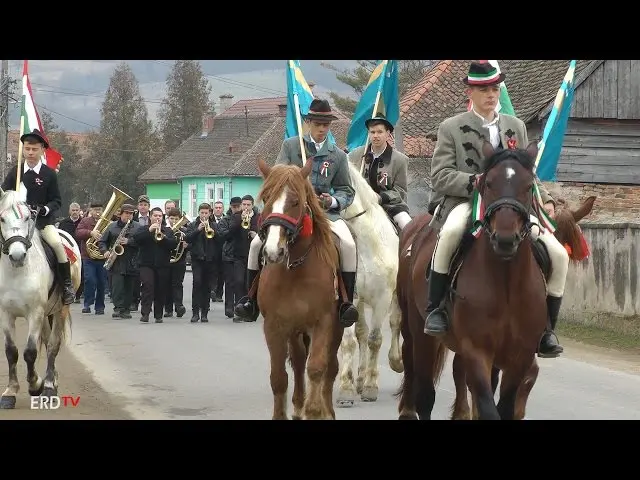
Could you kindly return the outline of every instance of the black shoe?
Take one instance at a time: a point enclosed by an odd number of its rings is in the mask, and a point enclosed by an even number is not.
[[[70,268],[70,264],[67,260],[67,262],[58,264],[59,271],[63,284],[63,288],[62,299],[64,304],[67,305],[73,304],[75,301],[76,293],[72,284]]]
[[[542,337],[539,345],[538,354],[539,358],[557,358],[563,351],[563,347],[559,344],[558,339],[554,331],[557,323],[562,297],[556,297],[549,295],[547,297],[547,304],[549,324]]]
[[[434,336],[440,336],[445,334],[448,329],[448,318],[445,310],[441,305],[443,301],[449,285],[449,278],[448,274],[442,274],[431,270],[429,280],[429,295],[427,308],[425,314],[426,319],[423,333]]]
[[[256,315],[257,303],[255,299],[245,296],[240,299],[237,304],[234,310],[235,314],[236,315],[245,319],[252,319]],[[247,269],[247,291],[250,291],[254,281],[258,273],[258,270],[253,270]]]
[[[91,313],[91,309],[87,307],[86,307],[82,309],[82,313]]]
[[[200,319],[200,314],[199,309],[194,309],[193,311],[193,315],[190,321],[192,323],[197,323]]]
[[[149,314],[142,314],[140,318],[140,322],[147,323],[149,322]]]
[[[163,316],[168,318],[173,316],[173,312],[169,311],[167,311],[163,314],[165,315]]]
[[[347,328],[349,327],[358,321],[359,315],[357,310],[353,303],[354,292],[355,288],[356,276],[356,272],[341,272],[342,279],[344,283],[348,301],[340,304],[339,311],[339,322],[342,327]]]
[[[208,323],[209,321],[207,317],[208,313],[208,310],[204,310],[201,312],[200,321],[203,323]]]
[[[180,305],[175,307],[177,317],[180,318],[186,313],[186,309],[184,306]]]

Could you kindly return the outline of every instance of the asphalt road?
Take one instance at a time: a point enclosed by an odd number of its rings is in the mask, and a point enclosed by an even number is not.
[[[189,312],[182,318],[168,318],[161,324],[141,324],[137,312],[130,321],[111,319],[111,304],[104,316],[80,313],[81,305],[73,305],[74,327],[70,348],[73,357],[88,369],[82,375],[92,374],[97,383],[95,392],[112,406],[110,417],[149,419],[271,419],[272,397],[269,382],[269,359],[263,335],[261,318],[255,323],[234,323],[223,315],[223,303],[213,303],[208,324],[190,324],[191,273],[187,273],[185,280],[185,305]],[[540,360],[541,372],[528,404],[527,419],[640,419],[640,365],[637,359],[629,359],[617,354],[563,341],[566,355],[560,359]],[[352,408],[336,409],[337,419],[397,419],[397,400],[392,396],[402,378],[387,366],[390,333],[387,325],[381,356],[379,401],[372,403],[357,402]],[[450,363],[451,355],[437,394],[433,419],[446,419],[454,397]],[[63,387],[75,388],[68,376],[79,374],[61,365],[60,380]],[[6,364],[0,363],[0,381],[6,381]],[[26,384],[22,386],[22,408],[27,408]],[[24,371],[21,345],[20,362]],[[293,379],[290,374],[290,398]],[[77,394],[68,390],[59,394]]]

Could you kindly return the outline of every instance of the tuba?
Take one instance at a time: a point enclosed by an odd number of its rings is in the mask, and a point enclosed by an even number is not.
[[[180,229],[189,221],[183,211],[183,216],[176,224],[171,227],[178,242],[178,244],[172,253],[170,263],[175,263],[179,261],[182,257],[184,253],[185,248],[183,244],[185,237],[184,233]]]
[[[103,211],[94,228],[93,231],[98,231],[101,235],[112,221],[111,219],[114,214],[125,202],[128,199],[132,200],[133,198],[112,185],[110,185],[113,190],[110,200]],[[100,252],[96,239],[90,238],[86,241],[86,249],[89,257],[94,260],[104,260],[104,256]]]

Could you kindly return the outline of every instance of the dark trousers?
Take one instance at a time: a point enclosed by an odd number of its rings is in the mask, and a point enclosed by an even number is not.
[[[114,307],[114,311],[119,312],[129,312],[132,302],[133,282],[136,277],[131,275],[125,275],[114,273],[112,275],[112,286],[111,295]]]
[[[106,285],[108,280],[107,275],[107,271],[104,267],[104,261],[100,260],[87,259],[83,259],[84,289],[84,307],[89,308],[95,304],[95,311],[104,311],[105,307],[105,293]]]
[[[247,295],[246,281],[247,259],[244,258],[224,262],[225,276],[225,314],[232,317],[235,306],[241,298]]]
[[[83,294],[85,289],[85,270],[84,265],[85,259],[82,259],[83,267],[81,270],[81,279],[79,287],[76,293],[76,301],[79,301]]]
[[[141,287],[142,289],[141,282],[142,284],[141,276],[137,273],[132,281],[132,305],[136,306],[140,303],[141,299]]]
[[[165,312],[173,312],[174,306],[177,307],[183,306],[183,283],[186,270],[186,265],[185,261],[180,263],[172,264],[169,268],[169,274],[170,278],[169,280],[170,288],[168,294],[166,295],[165,308]]]
[[[209,312],[211,290],[216,268],[215,262],[192,259],[192,275],[193,279],[192,292],[192,308],[194,311],[198,309],[204,312]]]
[[[140,301],[140,313],[143,315],[149,315],[153,305],[153,315],[155,319],[162,318],[167,293],[170,289],[170,267],[159,267],[161,268],[141,266],[139,269],[140,274],[139,278],[142,283]]]
[[[215,262],[216,264],[216,272],[214,276],[212,290],[212,299],[214,294],[216,298],[223,298],[223,293],[225,281],[225,273],[223,263],[221,259]]]

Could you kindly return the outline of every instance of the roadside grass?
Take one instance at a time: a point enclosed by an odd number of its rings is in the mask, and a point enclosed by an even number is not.
[[[607,316],[592,317],[588,323],[571,318],[560,318],[556,330],[559,337],[565,337],[583,343],[617,350],[628,353],[640,355],[640,317]]]

